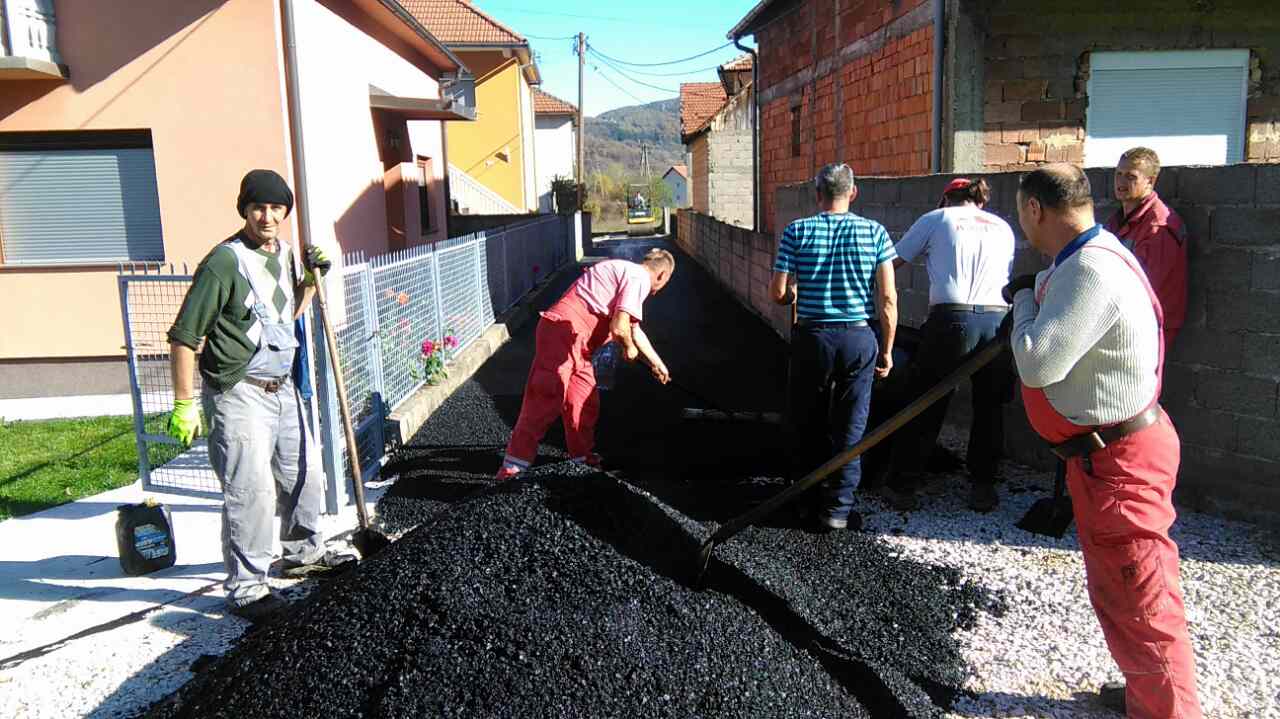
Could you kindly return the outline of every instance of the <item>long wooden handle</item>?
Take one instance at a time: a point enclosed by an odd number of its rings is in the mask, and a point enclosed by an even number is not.
[[[369,529],[369,524],[360,463],[359,448],[356,437],[338,351],[336,336],[329,317],[327,300],[323,279],[317,270],[316,275],[316,296],[320,310],[320,315],[330,359],[345,437],[352,476],[359,522],[362,529]]]
[[[798,482],[762,504],[724,524],[707,540],[706,546],[721,543],[793,499],[876,445],[954,389],[970,376],[996,358],[1007,347],[1007,341],[1002,339],[989,344],[958,367],[927,392],[877,427],[851,448],[832,458]]]

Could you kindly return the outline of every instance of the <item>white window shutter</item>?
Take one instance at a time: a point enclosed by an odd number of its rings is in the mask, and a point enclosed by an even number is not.
[[[5,264],[26,265],[164,260],[164,254],[153,153],[149,148],[79,149],[0,151],[0,230]]]
[[[1091,58],[1085,153],[1085,166],[1114,166],[1123,152],[1135,146],[1147,146],[1158,152],[1162,165],[1217,165],[1243,162],[1246,125],[1245,107],[1249,56],[1247,50],[1210,50],[1202,51],[1134,52],[1097,52]]]

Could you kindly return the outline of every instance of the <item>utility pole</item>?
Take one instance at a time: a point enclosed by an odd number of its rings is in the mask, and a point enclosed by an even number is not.
[[[576,151],[577,157],[577,180],[580,186],[584,185],[586,181],[584,145],[586,132],[583,109],[584,99],[585,38],[584,33],[580,32],[577,39],[578,69],[577,143]]]

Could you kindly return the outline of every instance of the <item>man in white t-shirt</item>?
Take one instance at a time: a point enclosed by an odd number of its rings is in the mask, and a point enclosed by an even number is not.
[[[1009,309],[1000,292],[1008,281],[1016,247],[1012,228],[1001,218],[983,209],[991,194],[985,181],[957,178],[945,188],[940,208],[922,216],[895,245],[898,267],[924,256],[930,282],[930,314],[921,329],[921,342],[909,371],[908,397],[917,398],[989,342],[996,341],[997,330]],[[997,360],[972,375],[972,415],[966,460],[972,483],[969,506],[976,511],[988,512],[999,504],[994,484],[1003,440],[1002,404],[1008,400],[1011,383],[1006,363]],[[902,429],[894,439],[891,476],[882,493],[895,508],[903,510],[913,509],[923,461],[932,452],[951,398],[950,393]]]

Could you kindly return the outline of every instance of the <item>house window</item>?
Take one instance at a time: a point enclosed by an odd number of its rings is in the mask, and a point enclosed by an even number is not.
[[[1135,146],[1147,146],[1157,151],[1164,165],[1219,165],[1244,161],[1245,115],[1249,62],[1249,50],[1203,50],[1199,51],[1097,52],[1091,55],[1086,128],[1085,159],[1086,166],[1114,166],[1123,152]]]
[[[163,261],[164,255],[153,152],[149,131],[0,133],[0,260],[6,265],[94,264],[127,261]]]
[[[800,156],[802,143],[801,134],[801,107],[797,106],[791,108],[791,133],[792,155],[794,157]]]
[[[431,158],[418,156],[416,162],[419,174],[418,183],[420,223],[423,234],[432,233],[435,229],[432,223],[431,200],[431,186],[434,175],[433,170],[433,164]]]

